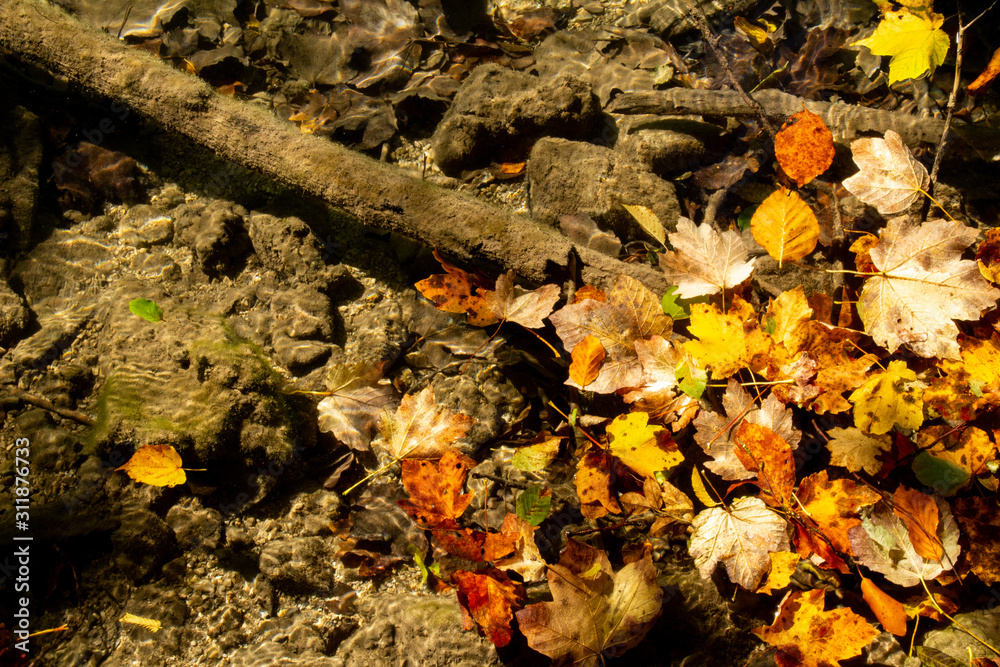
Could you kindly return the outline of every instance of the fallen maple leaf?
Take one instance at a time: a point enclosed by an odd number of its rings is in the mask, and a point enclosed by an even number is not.
[[[851,472],[858,472],[862,470],[871,475],[877,474],[882,466],[882,462],[878,459],[879,453],[891,449],[891,440],[889,436],[875,436],[867,434],[855,427],[848,428],[832,428],[826,434],[830,437],[826,445],[831,454],[831,464],[844,467]]]
[[[647,478],[651,478],[658,472],[672,468],[683,461],[683,456],[675,447],[671,450],[664,449],[661,442],[662,427],[648,424],[648,415],[643,412],[634,412],[617,417],[606,429],[610,439],[609,450],[632,470]]]
[[[737,286],[747,279],[753,271],[755,260],[748,260],[748,254],[739,234],[732,231],[719,232],[706,223],[696,227],[694,222],[681,216],[677,224],[677,232],[669,234],[669,240],[674,249],[659,255],[659,263],[669,282],[678,286],[677,294],[684,299],[713,294]]]
[[[737,447],[733,450],[736,456],[748,471],[757,473],[757,485],[763,492],[765,501],[783,507],[790,507],[795,481],[795,468],[790,445],[771,430],[758,424],[745,421],[736,430],[734,437]]]
[[[379,411],[383,409],[394,409],[394,391],[391,385],[378,383],[382,373],[376,369],[369,369],[359,366],[352,367],[338,364],[329,374],[326,383],[330,394],[318,403],[318,424],[321,431],[332,432],[338,440],[352,449],[367,450],[377,428]]]
[[[579,460],[575,483],[578,497],[581,504],[580,511],[586,518],[597,519],[609,513],[620,514],[622,509],[612,488],[612,467],[616,465],[614,460],[608,453],[601,449],[590,449]]]
[[[900,218],[894,218],[881,233],[880,243],[869,251],[872,261],[880,274],[866,280],[858,305],[865,328],[875,342],[892,353],[906,343],[914,353],[923,357],[960,358],[955,320],[977,320],[984,311],[995,307],[1000,290],[992,287],[980,274],[976,262],[961,259],[961,253],[976,240],[977,232],[957,221],[931,220],[917,226],[910,225]]]
[[[914,586],[937,577],[953,567],[960,552],[958,528],[945,501],[938,498],[934,500],[938,507],[940,519],[936,534],[943,547],[943,557],[940,561],[923,559],[914,549],[906,526],[902,520],[883,504],[877,505],[874,510],[862,512],[862,524],[847,531],[857,563],[882,574],[891,582],[905,587]]]
[[[868,38],[854,42],[852,46],[864,46],[869,48],[872,54],[882,56],[891,56],[889,72],[889,85],[905,79],[916,79],[926,75],[932,75],[937,66],[943,63],[949,48],[949,37],[941,28],[945,16],[932,12],[918,15],[904,8],[899,11],[886,11],[875,32]]]
[[[826,470],[808,476],[801,481],[796,496],[801,504],[805,515],[810,518],[835,549],[842,553],[853,555],[849,535],[850,528],[862,525],[858,515],[860,508],[875,504],[881,499],[880,495],[872,489],[848,479],[829,480]]]
[[[825,589],[814,589],[807,591],[794,591],[788,594],[782,602],[777,617],[771,626],[755,628],[752,632],[759,638],[778,649],[774,659],[780,667],[836,667],[841,660],[860,655],[863,648],[879,634],[875,628],[849,609],[838,609],[825,611]]]
[[[756,592],[764,594],[769,594],[788,586],[801,558],[798,554],[790,552],[771,552],[769,556],[771,563],[767,579]]]
[[[401,481],[410,498],[397,502],[403,509],[426,528],[433,528],[443,525],[455,525],[454,521],[460,517],[471,501],[471,493],[462,494],[462,490],[465,483],[467,470],[475,466],[476,462],[453,448],[447,448],[437,462],[426,460],[406,460],[402,462]]]
[[[762,202],[755,212],[751,220],[751,230],[755,239],[781,267],[784,261],[793,261],[803,258],[815,249],[819,236],[819,223],[814,213],[796,192],[781,188],[773,193]]]
[[[459,413],[454,413],[435,404],[432,386],[428,386],[416,394],[406,394],[395,413],[383,410],[379,423],[383,439],[376,441],[396,459],[438,459],[454,442],[463,437],[473,423],[472,417]]]
[[[688,328],[689,333],[698,338],[683,344],[684,349],[704,367],[711,371],[714,379],[727,378],[743,368],[758,370],[757,364],[766,359],[773,342],[760,326],[752,306],[739,297],[735,297],[728,312],[724,314],[713,304],[692,304],[690,322]]]
[[[571,350],[588,335],[596,337],[605,349],[607,355],[598,376],[586,389],[599,393],[610,393],[622,387],[636,387],[642,382],[642,368],[635,349],[635,341],[655,335],[670,335],[673,320],[664,315],[658,298],[638,281],[625,275],[619,275],[605,302],[587,299],[568,305],[553,313],[549,318],[567,350]],[[573,380],[569,379],[567,385],[583,388]]]
[[[775,155],[784,173],[801,187],[826,171],[832,163],[835,155],[832,132],[827,127],[820,116],[806,109],[791,116],[776,136],[774,141]]]
[[[513,284],[513,270],[497,277],[495,290],[480,290],[481,296],[496,318],[502,321],[513,322],[532,329],[544,327],[544,320],[551,312],[554,305],[560,297],[560,288],[553,284],[544,285],[536,290],[526,290]]]
[[[851,147],[854,161],[861,171],[844,180],[843,186],[862,201],[873,206],[883,215],[898,213],[906,210],[928,187],[930,180],[926,168],[914,158],[898,133],[890,130],[885,133],[885,138],[864,138],[853,141]]]
[[[182,459],[173,447],[169,445],[144,445],[135,452],[126,463],[115,469],[125,471],[132,480],[154,486],[161,486],[172,487],[186,482],[186,474],[182,467]]]
[[[495,568],[489,568],[478,572],[456,571],[451,576],[451,582],[456,585],[458,598],[466,623],[466,629],[476,627],[481,635],[486,637],[497,647],[506,646],[511,641],[512,635],[511,623],[515,609],[523,605],[526,595],[523,585],[513,581],[503,572]]]
[[[1000,337],[994,334],[988,341],[968,338],[960,342],[961,361],[941,360],[937,366],[948,375],[932,379],[923,396],[924,402],[946,419],[953,421],[971,421],[980,412],[1000,406]]]
[[[995,444],[984,430],[974,427],[967,427],[956,433],[942,424],[924,428],[917,436],[916,443],[922,450],[912,462],[912,468],[919,481],[946,496],[952,495],[974,477],[989,475],[988,465],[995,460]]]
[[[780,515],[769,509],[761,499],[753,497],[742,497],[731,503],[731,511],[720,507],[709,508],[696,515],[692,523],[694,531],[691,536],[689,550],[703,579],[709,578],[720,562],[724,563],[730,580],[750,591],[756,590],[763,576],[770,566],[769,552],[789,551],[790,544],[787,532],[787,523]]]
[[[853,392],[849,398],[854,404],[854,418],[856,427],[869,434],[880,435],[887,433],[897,424],[903,429],[918,429],[923,421],[922,383],[916,381],[916,373],[907,367],[903,360],[895,360],[890,363],[885,371],[873,373],[867,382]]]
[[[660,614],[663,592],[656,582],[656,571],[648,554],[614,573],[605,554],[571,541],[562,555],[558,565],[549,566],[548,581],[553,601],[531,605],[517,612],[518,623],[531,648],[553,659],[554,663],[587,666],[604,664],[604,658],[622,655],[641,641]]]
[[[508,513],[501,528],[501,533],[513,538],[514,550],[505,557],[494,559],[494,565],[499,569],[516,572],[527,582],[539,582],[544,579],[546,564],[535,541],[534,535],[536,527],[524,519],[514,514]]]
[[[497,318],[482,295],[474,293],[477,288],[484,289],[488,286],[486,282],[471,274],[448,263],[436,250],[432,252],[447,273],[436,274],[416,283],[415,287],[439,309],[446,312],[466,314],[468,323],[474,326],[485,326],[498,322]]]

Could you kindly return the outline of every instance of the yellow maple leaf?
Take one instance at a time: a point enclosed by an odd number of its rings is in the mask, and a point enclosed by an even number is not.
[[[832,428],[826,433],[831,439],[826,443],[831,455],[831,464],[844,467],[851,472],[858,472],[863,469],[870,475],[878,473],[882,466],[882,462],[877,458],[881,453],[890,449],[892,444],[890,436],[874,436],[867,434],[856,428]]]
[[[147,445],[139,448],[125,464],[116,469],[125,471],[132,480],[156,486],[165,486],[170,487],[185,483],[186,477],[181,458],[174,448],[169,445]]]
[[[660,446],[659,433],[665,430],[661,427],[648,424],[648,415],[643,412],[633,412],[617,417],[607,428],[607,432],[611,438],[610,451],[632,470],[646,477],[653,477],[656,472],[672,468],[683,460],[683,455],[678,451],[668,451]]]
[[[756,592],[764,594],[770,594],[787,586],[791,582],[791,577],[795,572],[800,559],[798,554],[786,551],[772,552],[769,555],[771,562],[770,570],[767,579]]]
[[[851,45],[868,47],[874,55],[891,56],[889,72],[889,85],[905,79],[916,79],[928,74],[933,74],[935,68],[943,63],[949,48],[949,37],[941,28],[945,16],[931,12],[921,16],[903,8],[899,11],[886,11],[875,32],[869,37]]]
[[[754,362],[755,358],[763,359],[769,351],[772,344],[770,337],[761,329],[752,306],[737,296],[728,312],[724,315],[714,304],[692,304],[689,333],[699,339],[684,343],[684,348],[704,367],[711,370],[715,379],[727,378],[746,366],[756,371]]]
[[[916,429],[923,423],[922,385],[916,382],[916,373],[907,367],[904,361],[896,360],[890,363],[886,371],[873,373],[866,382],[852,393],[849,399],[854,405],[855,425],[864,432],[876,435],[884,434],[891,430],[894,424],[906,429]]]

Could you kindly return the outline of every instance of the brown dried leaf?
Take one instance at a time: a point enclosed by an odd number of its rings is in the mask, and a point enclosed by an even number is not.
[[[437,459],[459,439],[463,437],[473,422],[472,417],[459,413],[453,413],[446,408],[440,407],[435,403],[432,387],[428,386],[416,395],[407,394],[394,414],[384,409],[379,424],[383,439],[376,442],[384,448],[396,459]]]
[[[342,443],[355,450],[367,450],[377,427],[379,411],[383,409],[395,409],[394,391],[391,385],[378,383],[382,373],[377,369],[366,369],[360,366],[339,365],[330,372],[326,383],[331,395],[321,400],[318,406],[318,423],[321,431],[330,432]]]
[[[853,141],[851,145],[854,160],[861,172],[844,180],[843,186],[864,202],[875,207],[883,215],[899,213],[909,208],[929,185],[929,175],[925,167],[915,159],[899,134],[889,129],[883,138],[864,138]]]
[[[544,318],[548,317],[560,295],[560,288],[553,284],[544,285],[536,290],[529,291],[514,285],[513,281],[514,271],[509,271],[497,277],[495,290],[480,290],[482,297],[495,316],[502,321],[514,322],[528,328],[536,329],[544,326]]]
[[[684,299],[713,294],[737,286],[751,275],[755,260],[747,260],[747,251],[739,234],[732,231],[720,233],[710,226],[704,224],[696,227],[694,222],[682,216],[677,223],[677,232],[669,234],[669,240],[675,251],[669,251],[659,255],[659,263],[670,282],[678,286],[677,295]]]

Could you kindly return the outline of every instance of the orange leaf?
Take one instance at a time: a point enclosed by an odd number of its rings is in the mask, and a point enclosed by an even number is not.
[[[1000,283],[1000,229],[993,228],[986,231],[984,240],[977,249],[976,258],[979,269],[984,278],[994,283]]]
[[[907,632],[907,615],[903,604],[880,589],[869,578],[862,578],[861,588],[865,600],[885,630],[897,636],[905,636]]]
[[[940,561],[943,551],[943,546],[937,535],[939,520],[938,506],[932,497],[917,490],[900,486],[893,495],[893,505],[894,514],[903,520],[909,534],[910,541],[918,555],[927,559]]]
[[[1000,48],[997,48],[993,54],[986,68],[973,82],[969,84],[967,89],[970,94],[977,95],[985,91],[992,83],[1000,73]]]
[[[801,187],[826,171],[832,163],[835,153],[832,134],[823,121],[821,117],[807,110],[804,110],[791,116],[775,138],[775,155],[784,172]]]
[[[782,188],[772,193],[758,208],[751,219],[751,230],[754,237],[765,249],[772,258],[778,260],[779,268],[784,261],[792,261],[803,258],[815,249],[819,236],[819,223],[814,213],[796,192]]]
[[[826,470],[805,477],[800,484],[797,495],[807,515],[815,522],[819,529],[835,548],[842,553],[854,555],[847,532],[853,527],[861,525],[861,521],[857,517],[860,507],[873,505],[880,500],[880,495],[867,487],[845,479],[829,480]]]
[[[771,563],[770,570],[767,579],[756,592],[764,594],[770,594],[789,585],[792,576],[795,572],[798,564],[801,559],[799,555],[788,551],[782,551],[778,552],[771,552],[769,555]]]
[[[605,349],[598,338],[589,334],[573,348],[571,353],[572,362],[569,368],[569,375],[572,380],[584,388],[597,378],[606,355]]]
[[[467,625],[466,629],[473,627],[468,621],[473,621],[481,635],[486,637],[498,647],[506,646],[511,641],[512,633],[510,625],[515,611],[521,607],[526,599],[526,594],[522,585],[513,581],[503,572],[494,567],[476,572],[458,571],[451,574],[451,582],[456,585],[458,598]]]
[[[459,518],[471,502],[472,493],[461,494],[465,482],[467,470],[477,464],[454,448],[448,448],[438,461],[408,459],[403,461],[401,474],[404,487],[410,495],[410,499],[397,501],[399,505],[411,516],[426,527],[431,528],[448,524]]]
[[[755,628],[752,632],[759,638],[777,648],[775,659],[780,667],[830,667],[839,664],[840,660],[860,655],[863,648],[879,634],[877,630],[854,612],[845,608],[825,611],[825,589],[814,589],[806,592],[794,591],[783,600],[776,619],[772,626]]]
[[[139,448],[127,462],[115,470],[124,470],[132,480],[156,486],[163,486],[172,487],[186,482],[186,475],[182,467],[182,461],[179,455],[171,445],[146,445]]]
[[[966,556],[972,571],[984,584],[991,585],[1000,581],[1000,509],[995,499],[974,496],[969,498],[955,500],[954,508],[955,517],[968,540],[969,547]]]
[[[475,326],[486,326],[497,322],[498,320],[483,297],[474,293],[474,287],[487,287],[485,282],[469,273],[452,265],[443,259],[436,249],[432,252],[447,273],[433,275],[416,283],[415,287],[441,311],[453,313],[465,313],[469,324]]]
[[[467,415],[453,412],[436,404],[432,387],[428,386],[416,394],[405,394],[394,414],[383,409],[379,424],[383,439],[376,442],[386,449],[395,459],[438,459],[454,442],[463,437],[474,421]]]
[[[745,420],[738,428],[735,438],[737,445],[734,449],[736,456],[747,470],[758,473],[757,484],[766,495],[761,499],[775,502],[779,505],[790,506],[795,479],[795,468],[790,445],[772,430]]]
[[[620,514],[622,510],[611,488],[612,475],[611,470],[612,461],[610,456],[602,450],[591,450],[580,459],[576,479],[577,494],[581,503],[581,512],[585,517],[593,519],[599,518],[609,513]]]

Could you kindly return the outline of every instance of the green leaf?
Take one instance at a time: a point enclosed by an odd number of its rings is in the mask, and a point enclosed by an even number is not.
[[[758,206],[754,206],[745,209],[740,213],[737,219],[737,224],[740,230],[745,230],[750,227],[753,216],[756,212]]]
[[[155,302],[147,299],[140,298],[131,300],[128,305],[129,310],[134,314],[150,322],[160,322],[163,318],[163,311]]]
[[[764,329],[767,334],[772,335],[776,331],[777,323],[775,317],[768,317],[765,323]]]
[[[428,569],[424,561],[423,556],[418,547],[413,544],[408,544],[407,549],[413,556],[416,565],[421,573],[421,585],[426,585],[428,578]]]
[[[690,364],[685,363],[676,369],[675,374],[680,390],[687,395],[695,399],[700,399],[707,385],[707,373],[696,369],[692,370]]]
[[[919,646],[916,650],[916,655],[924,667],[966,667],[964,663],[937,649],[925,646]]]
[[[661,302],[662,309],[665,314],[676,320],[688,317],[689,313],[685,306],[679,303],[679,298],[676,293],[679,288],[676,286],[671,286],[663,296]]]
[[[551,507],[551,494],[547,493],[543,495],[541,486],[536,485],[532,485],[518,496],[516,503],[516,514],[533,526],[538,526],[548,517]]]
[[[920,482],[934,489],[943,496],[951,495],[971,478],[969,473],[951,462],[934,456],[927,452],[922,452],[914,458],[911,466],[915,475]]]

